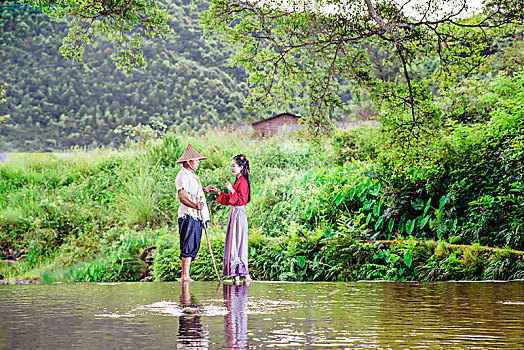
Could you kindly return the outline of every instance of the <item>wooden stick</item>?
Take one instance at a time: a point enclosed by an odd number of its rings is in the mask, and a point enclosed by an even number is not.
[[[208,233],[207,229],[206,224],[203,219],[203,217],[201,212],[199,209],[200,218],[201,216],[203,226],[207,240],[208,244],[208,246],[211,257],[216,275],[219,282],[222,282],[217,269],[214,257],[212,250]]]
[[[216,265],[214,257],[212,251],[210,241],[208,234],[207,228],[204,222],[204,229],[206,236],[210,253],[216,275],[219,282],[221,282],[221,281]]]

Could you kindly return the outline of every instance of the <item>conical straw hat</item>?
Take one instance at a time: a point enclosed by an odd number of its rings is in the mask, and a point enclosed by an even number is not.
[[[203,160],[208,158],[198,153],[189,143],[182,155],[175,163],[182,163],[186,161],[193,160]]]

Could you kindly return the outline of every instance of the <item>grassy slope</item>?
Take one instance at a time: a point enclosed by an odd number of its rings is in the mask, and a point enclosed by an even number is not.
[[[257,140],[240,134],[211,133],[203,137],[164,135],[163,139],[150,141],[144,145],[136,142],[117,152],[105,149],[87,152],[80,149],[66,155],[46,154],[12,154],[10,162],[0,165],[2,181],[0,208],[0,241],[2,251],[8,248],[29,249],[24,262],[12,266],[0,265],[0,278],[40,278],[44,281],[101,281],[138,280],[144,276],[146,265],[137,258],[143,248],[157,245],[152,266],[153,274],[160,280],[173,280],[180,274],[177,239],[176,214],[178,205],[173,182],[179,167],[173,163],[188,142],[208,157],[198,172],[203,184],[214,183],[222,187],[225,180],[230,179],[228,163],[235,154],[245,153],[251,161],[253,201],[246,207],[250,225],[250,264],[254,278],[290,280],[343,280],[376,279],[411,280],[523,278],[522,253],[508,249],[492,250],[477,246],[455,246],[422,242],[434,235],[428,226],[403,235],[395,225],[393,231],[376,224],[388,209],[375,207],[385,189],[375,177],[376,163],[355,160],[337,168],[333,160],[340,156],[330,143],[320,146],[313,146],[286,139]],[[215,195],[208,195],[212,218],[209,229],[216,260],[221,261],[227,209],[214,204]],[[207,246],[203,245],[191,272],[197,279],[214,279]],[[380,239],[397,238],[393,243],[358,241]],[[431,209],[429,221],[436,221],[438,213]],[[348,198],[340,198],[341,189],[348,190]]]

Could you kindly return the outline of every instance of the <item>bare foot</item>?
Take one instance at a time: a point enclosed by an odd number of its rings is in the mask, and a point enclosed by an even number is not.
[[[189,277],[185,278],[181,278],[180,281],[181,282],[183,283],[188,282],[193,282],[194,280]]]
[[[247,275],[243,277],[242,281],[245,282],[251,282],[252,280],[249,275]]]

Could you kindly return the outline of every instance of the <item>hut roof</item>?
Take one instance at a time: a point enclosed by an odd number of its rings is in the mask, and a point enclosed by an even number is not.
[[[301,118],[301,116],[300,115],[287,112],[283,112],[285,113],[281,113],[268,118],[263,119],[259,121],[252,123],[253,126],[264,122],[284,116],[291,116],[297,119]]]

